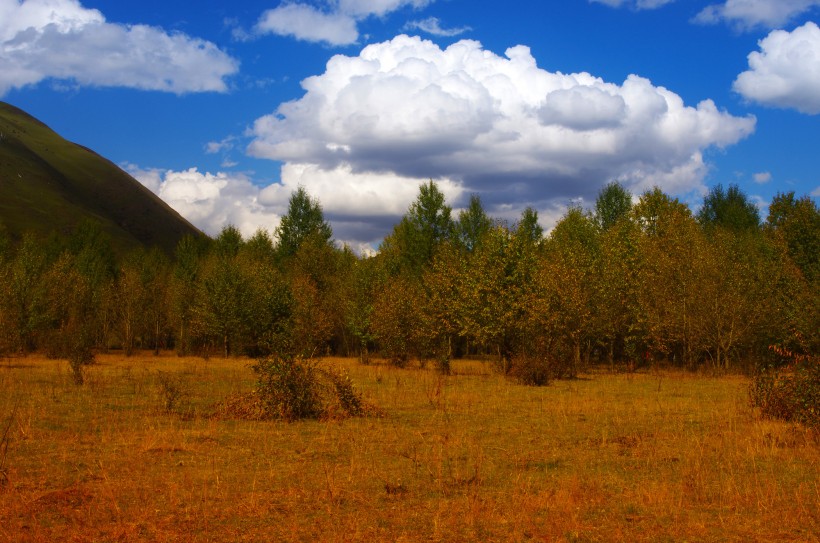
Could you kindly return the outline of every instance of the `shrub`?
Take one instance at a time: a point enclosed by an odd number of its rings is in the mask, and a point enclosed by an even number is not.
[[[763,416],[788,421],[794,421],[813,428],[820,428],[820,357],[796,355],[784,349],[772,348],[776,353],[789,359],[789,364],[778,368],[770,367],[759,371],[753,380],[750,390],[750,397],[752,405],[759,408]]]
[[[262,407],[264,418],[271,418],[293,421],[303,419],[323,419],[365,415],[372,410],[364,401],[348,376],[333,370],[319,368],[315,360],[296,357],[273,356],[259,360],[253,367],[257,377],[256,396]]]
[[[156,378],[157,395],[163,412],[169,413],[173,412],[179,405],[181,401],[187,394],[183,385],[182,381],[178,378],[160,371]]]
[[[532,386],[545,386],[549,384],[553,376],[553,370],[550,363],[547,358],[525,355],[519,355],[512,358],[510,362],[510,370],[508,375],[513,378],[521,384]]]
[[[318,418],[323,411],[316,365],[313,360],[278,356],[273,356],[259,360],[253,368],[257,376],[257,393],[265,406],[268,417],[279,418],[290,421],[308,418]]]

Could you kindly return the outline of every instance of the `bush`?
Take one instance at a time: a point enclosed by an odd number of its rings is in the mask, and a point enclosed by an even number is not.
[[[770,367],[762,370],[754,377],[750,390],[750,397],[752,405],[759,408],[763,416],[787,421],[794,421],[813,428],[820,428],[820,356],[796,356],[785,350],[776,350],[779,354],[788,356],[791,360],[790,364],[779,368]]]
[[[303,419],[319,419],[340,418],[365,415],[372,409],[366,404],[348,376],[332,370],[319,368],[315,360],[295,357],[272,356],[258,361],[253,367],[257,377],[256,397],[262,406],[264,417],[293,421]]]
[[[545,386],[549,384],[553,376],[553,369],[551,364],[546,358],[526,355],[520,355],[512,358],[508,375],[521,384],[531,386]]]

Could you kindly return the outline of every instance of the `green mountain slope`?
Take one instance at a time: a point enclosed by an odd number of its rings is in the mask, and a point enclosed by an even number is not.
[[[111,237],[115,250],[124,251],[140,246],[157,246],[170,253],[185,234],[202,235],[197,229],[150,191],[114,164],[88,149],[65,140],[45,125],[21,110],[0,101],[0,220],[14,239],[27,230],[44,235],[54,231],[68,233],[83,219],[97,220]]]

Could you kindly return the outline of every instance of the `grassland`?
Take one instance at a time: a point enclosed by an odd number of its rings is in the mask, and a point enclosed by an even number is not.
[[[0,445],[0,541],[799,541],[820,541],[820,444],[817,437],[796,426],[759,419],[747,403],[747,380],[739,376],[711,377],[666,371],[631,374],[588,373],[581,379],[535,389],[514,385],[476,361],[455,361],[453,377],[440,377],[433,370],[397,369],[381,364],[363,366],[352,360],[330,359],[322,363],[346,368],[367,398],[382,408],[384,417],[292,423],[231,420],[212,416],[215,405],[228,396],[250,390],[255,380],[248,361],[141,356],[129,358],[101,355],[82,388],[74,386],[66,363],[35,358],[0,360],[0,435],[8,425],[7,454]]]

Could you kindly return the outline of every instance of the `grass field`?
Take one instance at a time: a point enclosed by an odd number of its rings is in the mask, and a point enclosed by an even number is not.
[[[670,371],[629,374],[592,373],[543,388],[522,387],[493,374],[479,361],[455,361],[453,376],[440,378],[433,370],[397,369],[382,364],[360,365],[354,360],[328,359],[321,363],[346,368],[367,399],[381,407],[384,417],[291,423],[226,420],[211,416],[218,402],[254,387],[248,360],[103,356],[86,371],[86,386],[74,387],[67,363],[34,357],[0,360],[0,438],[8,427],[0,452],[0,541],[720,541],[820,541],[820,439],[799,427],[760,419],[748,405],[747,378],[708,377]]]

